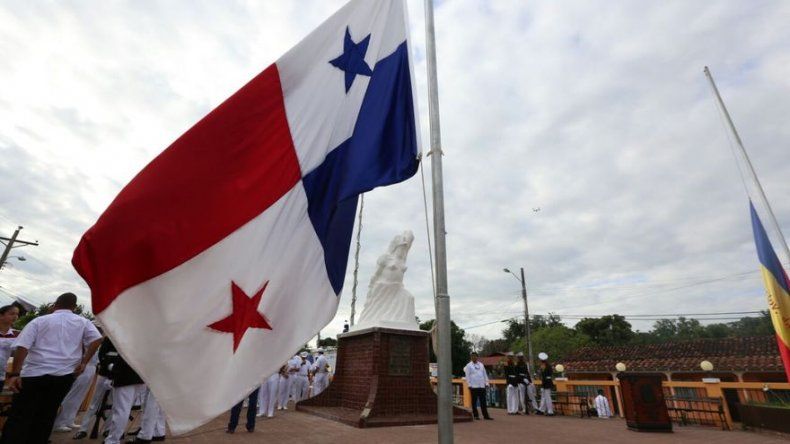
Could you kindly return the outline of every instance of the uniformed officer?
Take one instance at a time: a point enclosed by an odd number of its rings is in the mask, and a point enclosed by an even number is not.
[[[307,360],[308,352],[302,352],[299,356],[301,361],[296,374],[295,391],[296,396],[294,398],[296,402],[306,399],[309,394],[309,388],[310,384],[309,377],[311,367]]]
[[[300,382],[299,383],[298,373],[301,366],[302,360],[299,354],[295,354],[292,358],[290,362],[289,373],[290,378],[289,385],[290,383],[289,390],[290,398],[296,402],[300,400],[297,395],[298,395],[299,386]]]
[[[166,419],[163,411],[149,388],[146,394],[143,409],[142,419],[139,432],[133,442],[135,444],[149,444],[153,441],[164,441],[166,432]]]
[[[258,417],[265,416],[270,418],[274,416],[274,411],[278,398],[278,393],[280,377],[280,372],[278,371],[266,378],[260,389],[258,412]]]
[[[109,339],[105,338],[100,347],[97,353],[98,358],[97,375],[93,396],[88,409],[82,417],[82,422],[78,432],[74,435],[73,439],[77,440],[86,438],[88,435],[88,430],[91,426],[92,422],[97,416],[97,412],[102,406],[106,393],[112,389],[111,372],[110,370],[118,360],[119,355],[112,345]],[[111,414],[105,418],[105,426],[111,421]],[[108,395],[107,405],[111,404],[111,397]],[[102,412],[98,412],[100,416]]]
[[[518,415],[519,402],[518,399],[519,372],[513,360],[513,353],[509,352],[507,356],[507,362],[504,368],[504,372],[506,379],[507,386],[506,389],[507,411],[509,415]]]
[[[278,410],[287,410],[287,405],[291,386],[290,361],[289,359],[279,370],[278,395]]]
[[[540,363],[540,374],[542,383],[540,409],[536,412],[539,414],[545,414],[549,416],[554,416],[553,405],[551,397],[552,391],[554,387],[553,380],[553,371],[549,362],[548,361],[548,355],[542,352],[539,356],[541,360]]]
[[[317,350],[318,355],[313,365],[313,389],[312,396],[316,396],[322,392],[328,385],[328,373],[329,363],[324,355],[325,351],[322,347]]]
[[[532,384],[531,376],[529,374],[529,370],[523,352],[519,352],[517,355],[517,360],[516,367],[518,372],[519,378],[518,392],[519,408],[525,414],[529,415],[529,407],[527,403],[527,398],[528,386]],[[534,409],[537,409],[536,404]],[[533,401],[534,403],[534,396]]]
[[[124,434],[129,421],[129,416],[136,399],[144,395],[146,388],[141,377],[126,362],[120,354],[110,370],[112,382],[112,417],[109,429],[109,433],[104,442],[106,444],[120,444],[122,438]],[[107,347],[112,351],[117,351],[110,341]],[[104,339],[109,342],[109,337]]]

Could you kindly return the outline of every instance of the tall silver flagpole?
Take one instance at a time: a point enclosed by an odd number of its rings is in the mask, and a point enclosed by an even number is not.
[[[790,250],[780,228],[777,220],[769,203],[749,157],[727,109],[721,97],[712,75],[707,65],[704,71],[716,98],[719,106],[725,118],[734,137],[737,147],[735,155],[741,159],[737,166],[741,172],[748,194],[748,187],[745,182],[747,177],[752,180],[753,187],[756,191],[760,206],[767,214],[767,222],[778,239],[780,245],[774,245],[774,248],[778,248],[784,254],[783,263],[790,258]]]
[[[355,309],[357,297],[359,262],[359,258],[361,247],[361,241],[362,221],[364,206],[364,194],[360,194],[360,199],[358,220],[358,229],[356,239],[355,266],[353,276],[352,298],[351,303],[350,326],[354,327],[355,321],[355,315],[356,311]]]
[[[438,337],[438,407],[438,443],[453,444],[452,366],[451,351],[451,321],[448,289],[444,207],[442,168],[442,155],[439,112],[433,4],[433,0],[425,0],[426,40],[429,102],[430,150],[432,166],[434,229],[436,272],[436,322]]]

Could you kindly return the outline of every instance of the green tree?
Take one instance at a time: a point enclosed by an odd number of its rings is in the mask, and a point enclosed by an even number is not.
[[[42,304],[37,308],[28,312],[17,320],[13,327],[19,330],[23,329],[29,322],[38,317],[44,315],[52,313],[53,304]],[[86,310],[83,305],[78,305],[74,312],[90,320],[94,320],[95,318],[91,312]]]
[[[759,317],[745,317],[729,324],[732,327],[732,335],[742,337],[759,336],[774,335],[774,330],[770,314],[767,310],[761,312]]]
[[[469,356],[471,352],[472,348],[471,342],[465,339],[465,331],[451,321],[451,343],[452,365],[452,371],[453,375],[461,375],[463,372],[463,368],[469,360]],[[433,327],[435,320],[430,320],[419,324],[420,330],[430,331]],[[430,362],[436,362],[436,356],[432,348],[430,354]]]
[[[488,340],[478,352],[480,356],[489,356],[495,353],[503,353],[509,351],[509,343],[504,339],[496,339],[492,340]]]
[[[542,328],[532,334],[532,344],[535,357],[540,352],[548,353],[550,362],[560,362],[568,354],[578,349],[592,344],[592,341],[586,335],[561,324],[553,326]],[[520,337],[513,345],[513,351],[520,351],[526,354],[527,350],[524,339]]]
[[[685,340],[696,339],[705,337],[705,329],[697,319],[680,317],[676,320],[670,319],[662,319],[655,322],[651,333],[659,342],[666,341]]]
[[[508,344],[512,344],[516,341],[523,338],[525,334],[525,325],[523,321],[516,319],[509,319],[505,328],[502,333],[504,338]],[[562,325],[560,316],[555,314],[550,313],[548,316],[539,315],[531,316],[530,324],[531,334],[543,328],[552,327]]]
[[[631,342],[635,335],[629,322],[627,322],[623,316],[615,314],[604,316],[600,318],[585,318],[578,322],[574,327],[576,331],[589,337],[594,344],[604,346],[624,345]]]
[[[333,347],[337,346],[338,341],[334,338],[330,337],[326,337],[321,339],[318,341],[318,346],[321,347]]]

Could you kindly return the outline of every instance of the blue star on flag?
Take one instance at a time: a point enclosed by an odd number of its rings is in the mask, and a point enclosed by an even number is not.
[[[350,89],[354,80],[357,75],[364,75],[370,77],[372,74],[372,70],[364,60],[370,39],[370,34],[356,44],[352,39],[349,28],[347,26],[344,41],[344,50],[342,54],[328,63],[345,72],[345,84],[346,94]]]

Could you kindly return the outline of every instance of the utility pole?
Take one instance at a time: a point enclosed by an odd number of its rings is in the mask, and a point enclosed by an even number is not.
[[[520,278],[508,268],[504,268],[503,271],[512,275],[521,283],[522,291],[522,297],[524,304],[525,328],[525,338],[528,350],[528,370],[531,376],[532,375],[533,363],[533,355],[531,339],[531,328],[529,320],[529,315],[527,294],[525,276],[523,267],[520,268]]]
[[[2,256],[0,256],[0,269],[2,269],[6,262],[8,258],[12,248],[16,248],[26,246],[37,246],[39,245],[37,241],[31,242],[18,239],[19,232],[24,228],[22,226],[18,226],[18,227],[10,238],[0,237],[0,243],[5,246]]]
[[[524,304],[525,322],[526,338],[528,350],[528,371],[531,377],[532,376],[533,362],[533,355],[531,339],[531,328],[529,320],[529,315],[527,293],[525,279],[524,269],[522,266],[520,269],[522,289],[522,297]]]

